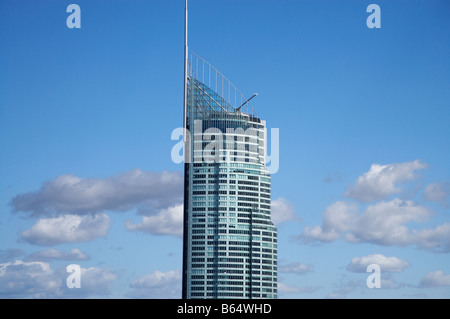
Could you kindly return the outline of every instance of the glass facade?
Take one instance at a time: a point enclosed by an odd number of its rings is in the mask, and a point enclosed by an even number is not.
[[[243,112],[232,99],[242,101],[242,97],[233,85],[207,63],[206,68],[210,78],[212,69],[216,80],[213,85],[205,79],[205,62],[201,59],[202,77],[193,71],[191,62],[188,82],[187,127],[189,132],[185,147],[186,152],[184,208],[183,269],[182,297],[187,299],[198,298],[246,298],[277,298],[277,231],[270,218],[271,178],[265,166],[265,121],[259,119],[254,112]],[[216,89],[221,84],[221,90]]]

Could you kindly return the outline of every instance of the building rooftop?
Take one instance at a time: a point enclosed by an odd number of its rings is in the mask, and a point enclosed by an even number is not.
[[[210,64],[194,53],[191,53],[188,70],[189,88],[192,84],[195,94],[196,104],[199,112],[209,112],[213,111],[222,113],[226,112],[228,116],[236,116],[236,120],[241,117],[244,119],[259,123],[260,121],[256,112],[249,102],[256,94],[249,98],[245,98],[240,92],[226,77]]]

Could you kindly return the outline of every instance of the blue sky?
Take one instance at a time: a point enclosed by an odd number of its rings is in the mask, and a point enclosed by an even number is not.
[[[399,1],[190,0],[189,48],[221,71],[246,96],[259,92],[252,105],[270,128],[280,128],[280,170],[272,176],[272,204],[279,237],[279,298],[448,298],[450,294],[450,183],[449,156],[450,118],[449,61],[450,43],[450,4],[446,1]],[[131,298],[179,298],[181,294],[181,232],[182,165],[171,162],[171,132],[182,125],[184,1],[56,1],[0,0],[0,298],[68,298],[72,297]],[[78,263],[82,269],[82,289],[67,289],[65,266]],[[381,289],[368,289],[366,265],[373,263],[381,265]],[[81,7],[81,29],[68,29],[66,7],[73,2]],[[381,7],[381,29],[368,29],[366,7],[373,2]]]

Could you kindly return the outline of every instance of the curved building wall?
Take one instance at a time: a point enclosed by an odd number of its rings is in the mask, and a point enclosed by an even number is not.
[[[277,298],[277,231],[270,218],[270,202],[271,180],[265,165],[264,150],[265,122],[254,116],[245,114],[235,110],[231,111],[229,103],[214,91],[191,76],[188,87],[188,110],[187,127],[190,133],[186,145],[189,150],[185,165],[184,237],[183,242],[183,298]]]

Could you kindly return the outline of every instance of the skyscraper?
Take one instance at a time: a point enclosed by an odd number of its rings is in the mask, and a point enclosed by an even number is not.
[[[208,63],[193,53],[188,59],[186,31],[185,68],[185,164],[183,262],[183,276],[182,297],[187,299],[194,298],[277,298],[277,231],[270,218],[270,203],[271,179],[265,164],[265,121],[261,120],[251,106],[250,101],[256,94],[246,100],[229,80]],[[186,29],[187,31],[187,9],[186,11]]]

